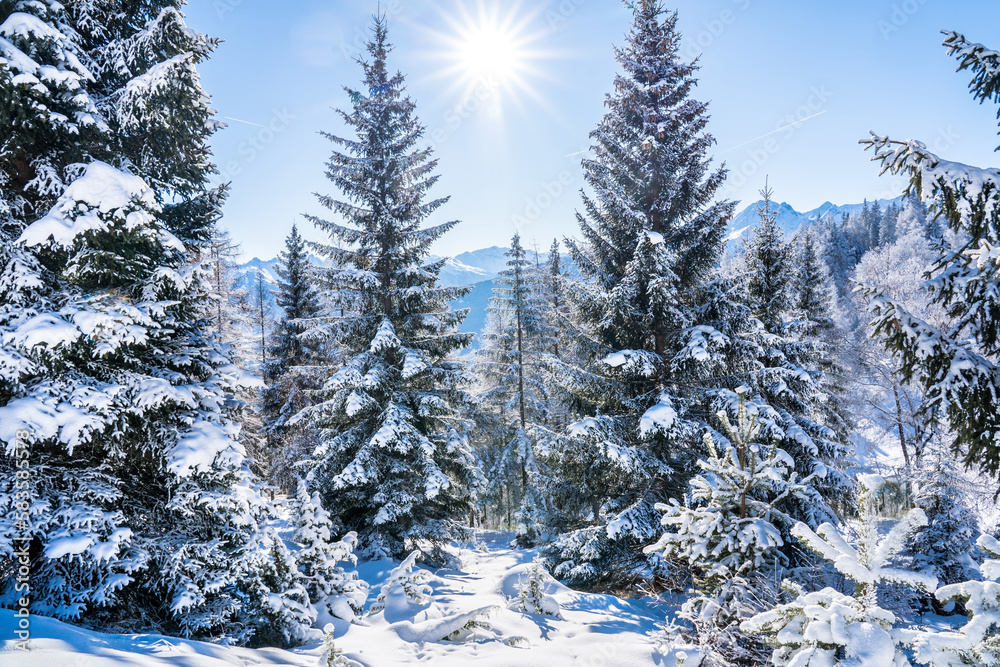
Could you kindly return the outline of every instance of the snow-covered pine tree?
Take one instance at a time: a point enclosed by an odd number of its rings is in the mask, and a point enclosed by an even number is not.
[[[897,238],[897,230],[898,220],[901,210],[894,200],[887,207],[883,215],[879,229],[879,236],[878,245],[886,245],[894,242]]]
[[[880,477],[868,475],[858,479],[860,516],[857,533],[857,545],[851,546],[833,524],[823,524],[815,532],[802,523],[796,525],[792,533],[807,547],[832,564],[837,571],[856,585],[852,595],[846,595],[830,587],[807,593],[799,586],[786,580],[784,587],[794,600],[757,615],[741,624],[743,632],[763,636],[774,648],[771,659],[776,666],[819,664],[864,667],[875,664],[908,666],[909,662],[903,652],[902,639],[894,626],[897,620],[893,613],[879,606],[877,594],[879,584],[896,583],[933,593],[937,581],[928,575],[890,567],[890,560],[902,550],[908,537],[927,521],[921,509],[912,509],[884,536],[880,535],[874,510],[875,495],[884,482]]]
[[[837,323],[842,319],[837,298],[836,286],[829,269],[823,258],[822,247],[814,227],[809,225],[798,234],[796,277],[798,328],[803,339],[813,344],[809,347],[811,367],[821,372],[818,382],[821,393],[812,404],[818,421],[826,425],[837,435],[840,442],[846,442],[853,427],[850,365],[845,356],[847,331]],[[834,462],[846,452],[842,450],[834,455]],[[829,481],[836,485],[836,474]],[[839,496],[840,492],[834,491],[834,496]]]
[[[942,586],[977,578],[977,566],[972,557],[980,530],[976,516],[963,500],[969,492],[955,460],[943,447],[936,446],[920,460],[913,482],[913,503],[923,510],[927,518],[927,524],[916,532],[904,554],[909,560],[911,569],[927,573],[935,577]]]
[[[835,304],[835,295],[831,287],[832,280],[829,270],[820,255],[815,231],[811,226],[807,226],[800,232],[798,240],[798,254],[795,281],[798,310],[808,325],[805,333],[814,335],[834,329],[833,309]]]
[[[771,199],[774,191],[766,185],[760,192],[762,199],[755,209],[760,223],[746,242],[747,289],[753,314],[763,325],[767,332],[778,335],[784,333],[793,298],[793,273],[792,248],[785,242],[783,230],[777,225],[777,210],[772,208]]]
[[[508,601],[507,607],[512,610],[527,614],[536,614],[552,616],[558,619],[563,619],[558,601],[552,596],[545,592],[546,584],[552,581],[552,577],[544,567],[542,559],[536,558],[534,562],[528,566],[524,573],[517,582],[517,595]]]
[[[759,407],[748,400],[749,389],[743,386],[734,394],[736,425],[730,423],[728,410],[718,413],[725,434],[704,435],[709,457],[698,462],[701,472],[690,481],[690,503],[682,507],[676,500],[656,507],[665,512],[662,522],[668,529],[656,544],[644,548],[646,553],[661,552],[665,558],[682,561],[690,570],[696,589],[679,614],[690,626],[674,633],[670,640],[675,650],[688,650],[695,644],[705,657],[702,664],[757,664],[762,657],[761,648],[739,631],[738,624],[761,610],[760,604],[774,594],[789,562],[781,550],[795,520],[787,513],[804,504],[824,505],[823,499],[812,485],[816,475],[801,480],[791,457],[772,443],[763,443]]]
[[[831,382],[823,386],[823,364],[831,370],[825,344],[805,334],[817,325],[795,308],[796,270],[794,248],[786,242],[771,204],[772,189],[766,186],[761,192],[762,200],[756,211],[760,221],[746,245],[746,269],[745,285],[748,306],[759,324],[753,323],[743,335],[744,340],[756,346],[757,369],[747,371],[749,385],[760,399],[774,408],[770,415],[781,432],[779,446],[792,456],[801,477],[821,473],[815,483],[832,502],[847,499],[851,484],[836,465],[845,458],[848,429],[841,388]],[[792,515],[814,526],[829,518],[807,519],[809,509],[804,507]],[[737,350],[730,354],[737,360],[741,353]],[[822,309],[822,304],[814,303],[810,307]]]
[[[405,557],[397,567],[393,569],[370,608],[368,613],[373,614],[383,611],[391,604],[390,598],[394,598],[406,604],[423,605],[433,601],[433,589],[427,582],[430,574],[424,569],[415,569],[417,558],[421,555],[419,550],[415,550]]]
[[[990,556],[981,567],[984,581],[966,581],[943,586],[935,594],[939,604],[960,603],[966,610],[970,621],[955,631],[939,631],[924,629],[901,629],[896,634],[900,641],[912,647],[914,657],[919,663],[935,667],[962,667],[966,666],[983,667],[1000,664],[1000,559],[1000,542],[984,534],[976,541],[979,549]]]
[[[17,241],[4,245],[0,276],[0,502],[0,556],[9,563],[15,548],[28,549],[32,584],[32,612],[122,629],[143,628],[248,641],[265,625],[288,637],[302,624],[293,614],[265,613],[293,599],[269,588],[265,570],[272,557],[266,534],[259,526],[265,508],[249,471],[229,408],[242,375],[204,335],[209,303],[205,273],[187,262],[197,249],[190,244],[206,237],[219,210],[209,205],[207,139],[215,127],[192,65],[192,79],[153,76],[174,49],[207,44],[206,38],[185,27],[176,10],[174,46],[150,47],[142,70],[124,74],[117,94],[81,65],[110,44],[97,38],[109,26],[95,25],[84,34],[72,28],[84,3],[14,2],[0,5],[0,78],[4,83],[0,115],[14,127],[15,142],[4,142],[0,175],[5,201],[16,205],[5,221]],[[154,138],[135,127],[130,135],[117,121],[129,113],[152,106],[165,115],[168,105],[154,105],[153,80],[158,94],[169,96],[177,119],[192,113],[202,118],[196,132],[184,139],[168,128]],[[12,455],[19,435],[30,447],[30,525],[14,526],[15,493]],[[134,16],[115,7],[117,31],[137,44],[157,34],[158,26],[141,20],[131,34],[125,26]],[[154,142],[175,175],[168,182],[142,157]],[[20,596],[8,578],[0,595],[7,605]],[[204,204],[200,210],[174,207],[187,196]]]
[[[869,249],[879,247],[881,243],[884,214],[877,199],[868,209],[868,213],[865,219],[865,224],[868,236],[868,245]]]
[[[695,429],[685,429],[675,361],[697,319],[695,308],[700,288],[717,263],[734,203],[711,201],[727,174],[722,167],[711,172],[707,152],[714,140],[706,131],[707,106],[689,97],[698,65],[680,61],[676,14],[667,13],[658,0],[634,2],[634,21],[625,45],[615,51],[621,70],[605,103],[609,110],[592,134],[594,158],[583,160],[584,175],[595,196],[584,196],[584,214],[578,214],[584,241],[566,241],[584,280],[571,287],[575,303],[592,334],[587,343],[593,364],[585,370],[563,365],[564,380],[580,413],[595,415],[570,426],[569,435],[546,444],[561,484],[563,523],[573,525],[572,515],[590,516],[592,527],[563,536],[554,546],[553,561],[562,562],[557,576],[583,582],[619,576],[626,562],[642,558],[636,547],[654,539],[659,530],[655,503],[665,499],[673,458],[681,450],[700,447]]]
[[[7,2],[0,10],[0,123],[4,129],[4,139],[0,147],[0,237],[7,257],[10,253],[7,245],[19,236],[23,229],[53,206],[72,176],[66,170],[73,164],[84,163],[96,156],[104,157],[100,144],[106,124],[96,110],[100,98],[91,91],[92,71],[82,63],[87,60],[66,24],[67,17],[62,5],[52,0],[38,2]]]
[[[306,339],[304,335],[311,328],[310,321],[320,313],[319,299],[314,286],[304,240],[294,224],[275,268],[278,278],[275,302],[281,310],[281,317],[275,328],[268,351],[269,358],[264,367],[265,388],[262,392],[261,409],[263,424],[262,432],[266,439],[272,464],[270,481],[289,492],[297,485],[296,465],[307,458],[317,443],[308,427],[288,425],[288,421],[310,404],[310,393],[321,386],[321,374],[318,368],[330,356],[323,353],[326,346],[320,341]]]
[[[192,248],[208,241],[229,186],[210,187],[209,180],[216,171],[207,137],[225,125],[218,120],[201,85],[197,65],[209,58],[220,41],[187,27],[183,13],[184,0],[149,0],[124,10],[117,0],[79,0],[66,4],[67,22],[75,32],[92,68],[95,101],[111,131],[105,139],[112,165],[130,165],[153,188],[166,228]]]
[[[556,332],[552,339],[551,354],[558,359],[561,355],[560,337],[561,325],[564,315],[566,304],[563,270],[560,245],[558,239],[553,239],[544,270],[544,276],[543,281],[545,298],[547,303],[546,318],[550,326],[555,328]]]
[[[319,431],[322,442],[315,452],[308,476],[309,489],[320,492],[326,509],[347,529],[358,532],[362,554],[400,557],[419,539],[438,545],[462,533],[458,518],[465,517],[481,478],[472,452],[462,434],[459,406],[470,400],[465,388],[469,378],[462,364],[448,357],[468,344],[472,336],[455,330],[468,311],[452,311],[448,302],[468,293],[472,288],[439,286],[437,278],[445,260],[426,262],[429,246],[458,222],[422,227],[422,223],[446,202],[446,198],[426,200],[427,191],[438,181],[430,149],[419,147],[424,130],[414,115],[415,104],[405,95],[403,74],[389,75],[386,18],[377,16],[366,49],[370,60],[362,61],[365,77],[362,90],[346,89],[352,100],[352,110],[339,114],[357,138],[349,139],[326,135],[345,152],[334,151],[327,174],[346,199],[319,198],[347,224],[309,218],[336,242],[312,247],[335,262],[323,276],[335,299],[350,307],[327,314],[328,328],[344,348],[348,360],[324,385],[317,404],[304,409],[299,418]]]
[[[504,494],[506,504],[518,510],[518,538],[530,542],[537,532],[537,515],[543,500],[538,488],[539,472],[533,442],[537,435],[537,426],[548,423],[551,397],[547,384],[548,360],[554,337],[552,328],[546,321],[543,300],[537,291],[534,269],[516,233],[506,254],[507,266],[498,276],[487,311],[488,322],[473,370],[484,385],[478,399],[500,415],[501,431],[498,450],[488,457],[492,464],[487,475],[489,482],[486,493],[496,500]]]
[[[349,532],[337,542],[333,541],[333,527],[329,514],[323,508],[318,494],[309,494],[304,482],[300,480],[292,508],[295,530],[292,539],[302,547],[295,553],[295,560],[302,573],[309,599],[328,613],[353,622],[362,611],[368,594],[368,584],[359,579],[356,572],[347,573],[340,563],[348,562],[356,565],[356,556],[352,553],[357,541],[356,533]]]
[[[916,232],[919,232],[928,237],[939,237],[941,234],[932,234],[928,224],[926,205],[918,197],[915,192],[911,192],[902,205],[897,222],[897,238]]]
[[[1000,351],[1000,279],[997,272],[1000,256],[1000,170],[982,169],[944,160],[916,141],[897,142],[874,133],[862,143],[875,150],[873,159],[882,163],[881,172],[909,174],[911,191],[930,203],[931,215],[944,221],[950,230],[964,240],[955,250],[942,241],[936,248],[938,257],[924,286],[932,294],[934,303],[943,306],[954,319],[950,327],[938,328],[911,313],[902,303],[878,295],[870,304],[876,319],[876,332],[882,336],[887,347],[898,357],[904,379],[918,381],[925,389],[924,415],[947,419],[955,436],[953,450],[969,466],[1000,477],[1000,376],[995,361]],[[943,42],[950,54],[959,58],[959,69],[973,72],[970,90],[977,100],[1000,102],[1000,55],[980,44],[970,43],[964,36],[951,31]]]

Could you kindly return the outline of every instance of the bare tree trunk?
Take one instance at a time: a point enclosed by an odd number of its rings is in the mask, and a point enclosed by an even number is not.
[[[899,393],[899,386],[894,381],[893,386],[893,395],[895,403],[896,415],[898,434],[906,467],[909,469],[911,464],[906,442],[905,432]]]

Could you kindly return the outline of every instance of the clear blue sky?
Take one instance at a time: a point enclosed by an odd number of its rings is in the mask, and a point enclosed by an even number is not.
[[[779,200],[805,211],[826,202],[845,203],[900,194],[900,179],[883,178],[857,143],[870,129],[897,138],[918,138],[952,159],[982,166],[997,165],[995,106],[976,104],[967,92],[968,77],[941,48],[941,29],[956,29],[975,41],[1000,49],[1000,4],[992,0],[848,0],[813,2],[794,0],[679,0],[667,7],[677,9],[687,55],[701,55],[700,83],[693,95],[709,102],[716,160],[726,160],[732,174],[724,196],[745,202],[753,201],[767,174]],[[434,249],[448,255],[507,242],[517,229],[526,243],[547,248],[553,238],[575,234],[581,178],[578,153],[588,146],[587,136],[604,112],[603,102],[616,70],[611,46],[622,43],[632,16],[619,0],[382,0],[395,50],[389,65],[404,72],[419,115],[435,145],[441,179],[432,194],[452,197],[436,221],[462,220]],[[227,127],[212,139],[216,159],[233,189],[223,220],[248,257],[274,257],[295,220],[308,238],[323,238],[299,217],[303,213],[331,215],[317,203],[312,193],[337,194],[322,173],[332,147],[317,131],[341,132],[342,126],[332,108],[351,104],[341,86],[358,84],[361,69],[352,60],[378,3],[371,0],[197,0],[186,9],[190,26],[225,40],[212,60],[200,67],[204,84]],[[497,53],[500,66],[484,62]],[[490,85],[475,85],[484,77],[493,77]]]

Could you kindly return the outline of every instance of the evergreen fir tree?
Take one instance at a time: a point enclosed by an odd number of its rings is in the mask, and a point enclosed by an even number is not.
[[[927,218],[927,207],[913,192],[907,197],[900,211],[897,224],[897,236],[902,237],[915,233],[934,239],[940,238],[941,234],[932,230]]]
[[[792,304],[793,291],[791,250],[784,240],[784,234],[777,224],[777,211],[771,208],[772,189],[766,186],[760,193],[763,199],[756,209],[760,223],[746,244],[747,284],[751,307],[755,316],[760,320],[767,332],[779,334],[784,332],[786,317]]]
[[[294,556],[311,602],[322,607],[327,613],[345,620],[355,621],[362,610],[368,594],[368,584],[358,579],[357,573],[345,571],[339,563],[346,562],[356,564],[357,560],[353,553],[357,540],[356,534],[349,532],[339,541],[333,542],[333,526],[329,515],[322,507],[318,494],[309,495],[304,482],[300,480],[293,505],[295,532],[292,539],[302,547]]]
[[[0,81],[4,81],[0,115],[15,131],[0,150],[0,199],[16,205],[3,221],[15,242],[4,246],[0,271],[0,377],[0,504],[4,516],[13,516],[16,498],[12,456],[19,431],[31,447],[29,527],[0,522],[0,550],[8,563],[20,536],[27,533],[32,586],[32,612],[101,625],[251,641],[267,627],[286,638],[298,636],[305,619],[293,613],[294,593],[270,588],[271,541],[261,524],[266,509],[249,469],[230,409],[243,375],[205,335],[209,308],[207,274],[189,262],[220,212],[205,183],[213,167],[207,156],[207,138],[216,126],[193,66],[215,43],[185,26],[173,3],[148,3],[143,11],[170,18],[171,43],[154,43],[165,35],[164,23],[121,11],[117,3],[101,3],[109,22],[82,25],[79,12],[98,3],[13,2],[0,5]],[[114,86],[100,69],[86,74],[81,63],[92,63],[119,39],[145,59],[121,61]],[[173,119],[154,134],[126,121],[143,110]],[[163,76],[164,67],[176,55],[188,64],[185,76]],[[20,596],[8,580],[0,595],[8,606]],[[54,78],[43,75],[49,66],[65,74]],[[200,208],[184,208],[182,202],[198,200]],[[180,122],[187,117],[200,119],[196,127]],[[156,149],[165,171],[151,161]]]
[[[544,356],[552,346],[551,330],[544,318],[542,301],[530,284],[532,268],[518,236],[512,238],[511,248],[505,255],[508,259],[507,266],[494,282],[493,294],[487,312],[494,324],[486,329],[475,369],[487,381],[487,388],[480,398],[510,416],[510,420],[527,433],[531,424],[544,423],[548,418],[548,390],[543,381]]]
[[[288,491],[297,484],[296,465],[308,457],[315,445],[313,435],[308,428],[288,425],[289,420],[310,404],[310,392],[320,388],[321,382],[317,367],[328,359],[321,341],[307,340],[305,334],[312,328],[310,322],[320,314],[319,299],[312,281],[305,243],[294,224],[275,270],[278,277],[276,304],[281,310],[282,315],[273,332],[268,350],[269,359],[264,366],[265,387],[261,394],[262,432],[266,438],[272,464],[271,482]]]
[[[80,165],[92,160],[108,157],[101,145],[108,123],[96,109],[102,98],[92,88],[93,71],[83,64],[87,59],[69,28],[65,9],[57,2],[46,0],[39,2],[6,2],[0,10],[0,120],[4,130],[4,139],[0,147],[0,239],[6,244],[17,238],[26,226],[50,210],[71,179],[80,173]],[[46,72],[58,72],[56,76],[46,76]]]
[[[831,273],[822,258],[815,235],[815,230],[807,227],[799,234],[797,272],[794,280],[797,291],[797,308],[800,319],[798,323],[803,339],[812,343],[810,350],[813,368],[822,372],[818,384],[822,392],[820,399],[812,404],[819,421],[830,428],[845,443],[854,423],[848,398],[851,392],[849,387],[847,365],[844,360],[845,350],[844,338],[847,334],[837,323],[834,310],[837,304],[836,288],[832,284]],[[832,455],[835,461],[847,452],[843,450]]]
[[[548,304],[547,319],[550,325],[559,330],[559,325],[563,318],[563,310],[565,306],[565,290],[561,254],[558,239],[553,239],[545,269],[545,279],[546,295]],[[557,332],[552,338],[551,352],[558,360],[561,356],[560,347],[560,337]]]
[[[537,488],[539,472],[533,449],[538,427],[549,421],[550,394],[546,381],[552,332],[544,317],[544,304],[537,292],[537,281],[532,279],[535,270],[527,259],[518,234],[512,240],[507,265],[494,282],[493,294],[487,311],[489,320],[473,369],[485,385],[479,399],[501,415],[500,449],[495,455],[488,473],[489,485],[486,492],[495,498],[505,490],[507,504],[518,509],[521,540],[531,541],[536,532],[537,512],[542,500]]]
[[[963,500],[966,495],[956,463],[947,451],[932,451],[925,455],[915,476],[913,498],[914,504],[923,510],[927,518],[927,525],[916,532],[905,554],[912,569],[928,573],[936,578],[942,586],[977,578],[978,567],[972,557],[980,531],[976,517]]]
[[[831,503],[847,498],[851,483],[837,468],[848,452],[845,445],[848,429],[841,402],[844,390],[831,382],[823,386],[823,365],[832,370],[824,343],[805,334],[816,325],[794,310],[795,271],[793,249],[785,240],[770,206],[772,191],[766,187],[761,192],[763,199],[757,210],[761,224],[747,243],[745,284],[748,304],[757,322],[733,333],[743,339],[743,351],[736,349],[729,354],[735,362],[744,361],[733,369],[747,374],[747,386],[753,390],[755,399],[771,407],[768,419],[775,429],[769,436],[779,439],[779,446],[791,456],[801,477],[819,474],[816,483]],[[804,504],[792,515],[814,526],[834,516],[813,511],[817,507]]]
[[[879,246],[887,245],[893,243],[897,238],[897,228],[898,220],[901,209],[897,205],[894,200],[887,207],[882,219],[879,229]]]
[[[788,560],[781,549],[794,521],[787,512],[797,503],[825,504],[811,484],[815,478],[798,479],[791,457],[773,444],[760,443],[761,430],[758,407],[747,400],[748,389],[744,387],[737,392],[736,425],[731,424],[726,410],[718,413],[725,432],[719,447],[712,435],[705,434],[708,457],[698,462],[702,472],[691,480],[690,506],[673,504],[657,506],[666,513],[662,523],[669,529],[656,544],[646,547],[646,553],[663,551],[664,556],[678,559],[691,569],[696,589],[684,605],[680,614],[691,626],[668,639],[672,650],[683,650],[693,643],[711,659],[701,664],[760,664],[762,648],[739,631],[738,624],[760,610],[760,600],[776,589]]]
[[[129,5],[126,11],[117,0],[78,0],[67,4],[67,21],[78,36],[88,62],[93,64],[93,84],[97,105],[111,131],[106,139],[107,160],[118,167],[130,167],[142,173],[161,207],[161,217],[168,230],[192,248],[207,242],[227,192],[227,186],[209,187],[209,178],[217,172],[206,137],[225,126],[218,120],[201,85],[197,66],[209,58],[220,40],[189,29],[182,13],[185,0],[155,0]]]
[[[871,304],[877,322],[876,331],[899,360],[904,380],[916,380],[926,389],[922,413],[930,419],[947,419],[956,436],[952,448],[968,466],[974,466],[991,475],[1000,476],[1000,380],[995,361],[1000,349],[1000,330],[995,326],[1000,316],[1000,282],[997,278],[997,247],[1000,243],[1000,179],[995,170],[981,169],[943,160],[917,141],[897,142],[874,134],[863,143],[875,150],[874,159],[880,161],[884,172],[909,174],[911,181],[910,191],[931,203],[931,213],[945,222],[950,230],[962,240],[960,248],[951,248],[942,240],[936,247],[938,258],[924,287],[933,295],[933,302],[943,307],[953,319],[950,327],[941,329],[913,315],[902,303],[876,295]],[[969,69],[974,75],[969,88],[977,100],[1000,102],[1000,56],[954,32],[948,33],[944,43],[950,53],[959,59],[961,69]]]
[[[594,158],[583,161],[585,177],[595,196],[584,196],[585,214],[578,214],[584,242],[568,241],[570,253],[585,279],[573,287],[575,304],[592,334],[582,340],[595,364],[582,371],[564,365],[563,376],[578,412],[595,415],[570,426],[568,437],[552,439],[546,446],[567,496],[557,499],[566,516],[589,509],[592,527],[562,537],[553,550],[557,576],[583,582],[619,576],[630,559],[635,564],[638,545],[653,540],[659,519],[653,505],[665,499],[674,457],[697,443],[697,436],[678,412],[685,402],[677,393],[676,370],[687,350],[687,335],[696,322],[695,301],[706,276],[714,271],[734,203],[711,201],[725,178],[725,169],[710,170],[707,151],[714,141],[705,131],[707,106],[689,97],[697,65],[680,61],[676,14],[666,13],[658,0],[643,0],[634,4],[634,21],[625,46],[615,50],[621,70],[605,103],[610,109],[592,134]]]
[[[832,564],[837,571],[855,584],[853,595],[846,595],[828,587],[819,591],[806,593],[801,586],[785,581],[783,588],[796,598],[790,603],[778,606],[742,623],[741,628],[746,632],[765,636],[774,648],[771,660],[778,666],[807,664],[814,659],[825,664],[861,667],[879,660],[892,660],[892,664],[908,665],[894,626],[898,619],[893,613],[879,606],[877,592],[881,584],[896,583],[931,592],[937,587],[933,577],[888,566],[890,560],[900,552],[909,536],[927,521],[920,509],[912,509],[885,535],[880,535],[875,513],[876,495],[885,481],[876,476],[862,476],[859,480],[859,502],[860,514],[856,546],[851,546],[832,524],[824,524],[815,532],[803,524],[797,524],[792,533],[807,547]]]
[[[311,219],[342,245],[315,246],[337,266],[324,275],[335,300],[346,309],[325,314],[329,329],[349,354],[345,365],[327,380],[315,405],[305,409],[298,418],[319,431],[322,442],[315,452],[307,480],[311,490],[318,491],[335,521],[358,533],[362,554],[401,557],[416,540],[428,540],[437,546],[463,533],[457,518],[465,516],[480,479],[474,456],[462,434],[463,428],[458,409],[468,401],[464,366],[448,357],[468,344],[472,336],[455,330],[468,311],[451,311],[449,302],[469,292],[471,288],[441,287],[437,282],[444,260],[425,263],[429,246],[458,223],[450,222],[425,228],[421,224],[448,200],[425,200],[428,189],[437,181],[430,149],[417,148],[424,131],[414,115],[414,103],[405,95],[403,74],[387,72],[389,50],[385,17],[376,17],[367,49],[362,90],[347,88],[354,108],[340,115],[357,136],[354,140],[326,135],[345,152],[334,152],[327,173],[347,201],[321,196],[320,201],[346,220],[346,224]]]
[[[807,333],[814,335],[834,329],[833,306],[835,297],[829,287],[831,281],[829,271],[819,254],[818,247],[813,230],[807,227],[800,235],[799,252],[795,282],[797,290],[797,307],[803,318],[808,324]]]
[[[866,225],[868,232],[868,244],[867,249],[871,249],[882,245],[882,232],[884,221],[884,216],[879,202],[875,201],[870,207]]]

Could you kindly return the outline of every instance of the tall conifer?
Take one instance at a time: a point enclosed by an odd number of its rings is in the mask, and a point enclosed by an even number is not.
[[[429,189],[438,181],[430,149],[421,147],[424,130],[414,115],[415,105],[405,93],[403,74],[389,74],[387,59],[390,51],[385,17],[376,17],[362,65],[365,77],[361,89],[345,88],[352,101],[352,110],[339,113],[355,138],[324,135],[338,146],[328,164],[327,175],[345,199],[321,196],[319,201],[343,219],[344,223],[309,218],[330,235],[335,244],[313,246],[337,266],[324,274],[333,306],[326,314],[329,330],[344,348],[348,361],[325,382],[317,404],[306,409],[299,418],[319,431],[322,442],[316,450],[308,481],[311,489],[319,492],[333,519],[359,534],[360,547],[366,554],[402,557],[417,539],[440,544],[463,532],[459,520],[467,515],[472,494],[479,484],[477,463],[465,439],[458,408],[467,401],[465,367],[448,356],[466,346],[472,337],[455,330],[468,311],[452,311],[448,303],[472,290],[465,287],[441,287],[437,279],[445,260],[427,261],[430,245],[458,223],[452,221],[424,228],[423,224],[448,198],[426,200]]]

